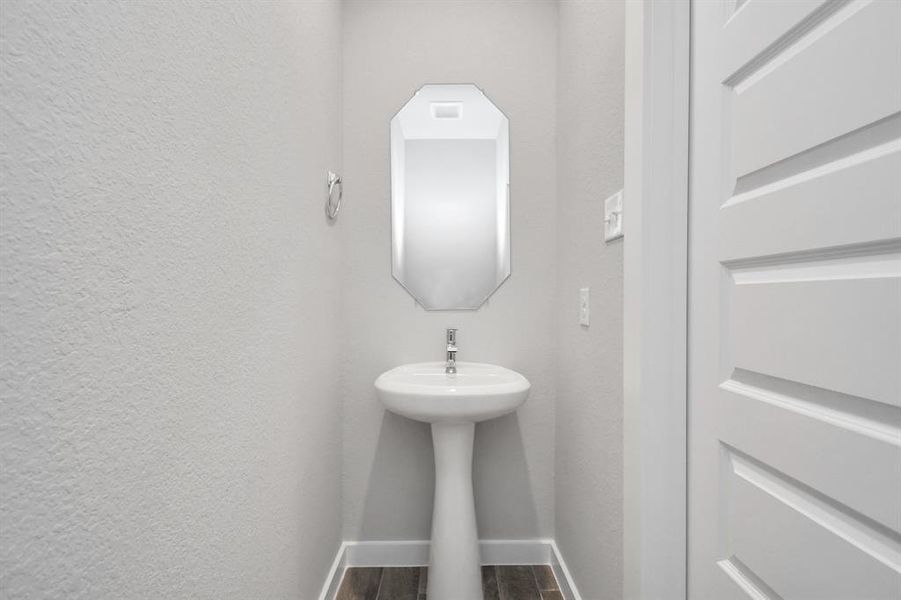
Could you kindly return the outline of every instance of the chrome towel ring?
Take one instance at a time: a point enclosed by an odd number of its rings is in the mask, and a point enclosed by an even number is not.
[[[327,197],[325,205],[325,211],[327,218],[331,221],[335,221],[339,212],[343,195],[343,184],[340,176],[329,170],[327,180],[328,184],[327,191]]]

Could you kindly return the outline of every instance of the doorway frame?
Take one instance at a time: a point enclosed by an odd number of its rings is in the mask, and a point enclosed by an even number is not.
[[[624,242],[624,415],[623,543],[624,561],[623,598],[630,599],[687,599],[687,493],[688,489],[687,432],[688,185],[689,175],[690,11],[690,0],[655,1],[651,0],[626,1],[625,27]]]

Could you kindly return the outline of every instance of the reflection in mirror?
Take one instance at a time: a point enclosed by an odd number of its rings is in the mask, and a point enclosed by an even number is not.
[[[391,120],[392,235],[393,275],[423,307],[430,310],[478,308],[510,274],[508,119],[475,85],[425,85]]]

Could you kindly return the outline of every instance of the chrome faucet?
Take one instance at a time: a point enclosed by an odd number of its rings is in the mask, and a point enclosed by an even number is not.
[[[446,366],[445,370],[446,374],[457,374],[456,361],[456,354],[458,350],[456,343],[456,335],[457,329],[448,328],[446,331],[447,346],[446,351]]]

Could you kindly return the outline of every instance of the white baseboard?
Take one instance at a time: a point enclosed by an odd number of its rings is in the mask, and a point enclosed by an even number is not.
[[[346,560],[346,542],[342,542],[339,547],[319,595],[318,600],[332,600],[335,598],[342,579],[347,567]]]
[[[582,600],[571,574],[565,562],[561,553],[554,540],[549,540],[551,551],[551,559],[550,563],[561,590],[562,595],[568,600]]]
[[[387,566],[427,566],[429,554],[429,540],[410,540],[406,541],[346,541],[341,544],[318,600],[330,600],[334,598],[345,570],[350,567]],[[551,565],[566,600],[582,600],[556,544],[551,538],[530,540],[480,540],[480,554],[482,563],[496,565],[523,565],[546,564]]]
[[[429,550],[429,541],[406,540],[404,541],[349,541],[345,542],[348,567],[364,567],[383,566],[387,567],[424,566],[428,564]]]

